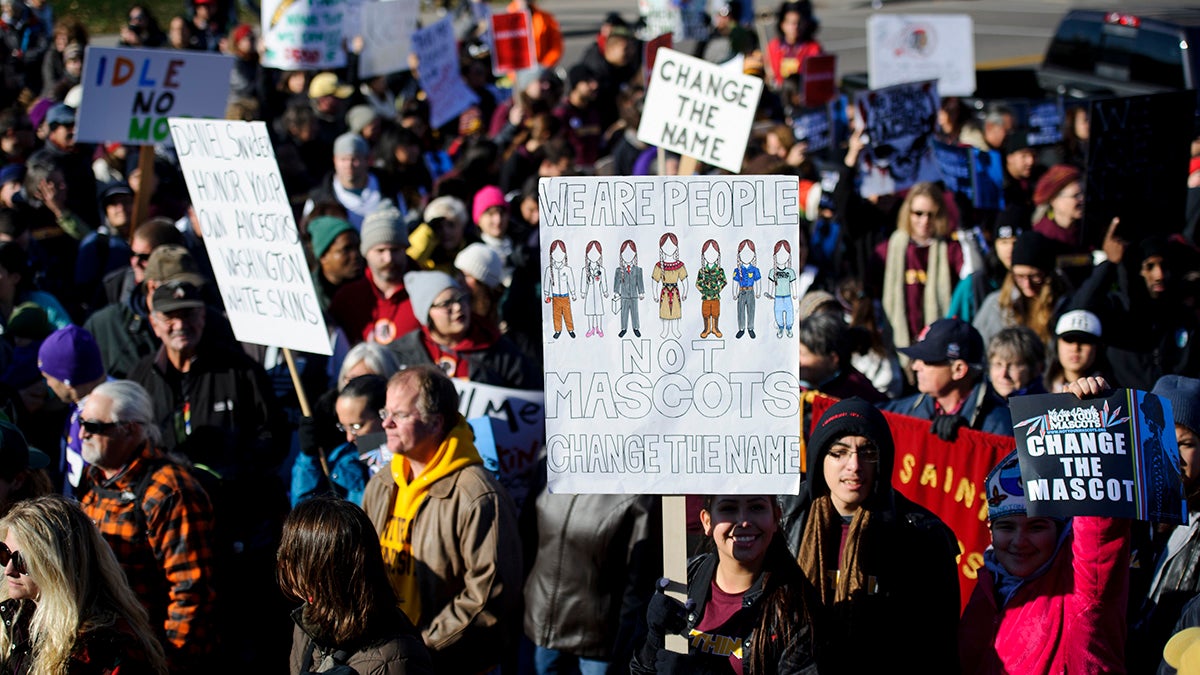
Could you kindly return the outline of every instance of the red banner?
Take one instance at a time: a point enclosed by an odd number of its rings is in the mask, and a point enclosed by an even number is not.
[[[806,57],[803,63],[803,98],[805,107],[814,108],[825,106],[836,96],[836,56],[831,53]]]
[[[647,87],[648,87],[656,57],[659,48],[663,47],[671,49],[673,45],[673,33],[665,33],[646,42],[644,46],[644,56],[643,60],[644,68],[644,79]]]
[[[961,549],[957,564],[963,607],[969,598],[983,563],[983,553],[991,542],[987,519],[987,500],[985,479],[989,471],[1016,446],[1013,438],[964,429],[960,430],[955,443],[944,442],[930,432],[930,421],[885,412],[892,433],[896,454],[892,484],[900,493],[933,512],[954,531]],[[818,395],[812,402],[812,419],[814,424],[837,399]]]
[[[492,56],[494,73],[498,75],[504,73],[528,69],[537,65],[532,38],[529,15],[522,12],[491,14],[491,24],[493,43]]]

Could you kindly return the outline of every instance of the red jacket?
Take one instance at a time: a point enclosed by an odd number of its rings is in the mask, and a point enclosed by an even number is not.
[[[776,88],[781,88],[784,80],[788,76],[798,73],[803,74],[803,63],[806,58],[824,53],[820,44],[815,40],[793,44],[787,44],[777,37],[768,42],[767,53],[771,69],[771,77]]]
[[[997,607],[993,575],[984,568],[962,616],[959,633],[959,649],[962,672],[983,675],[1014,673],[1029,675],[1071,673],[1125,673],[1126,614],[1130,553],[1128,520],[1096,517],[1074,517],[1072,533],[1068,535],[1047,573],[1020,587],[1005,607]]]
[[[365,340],[387,345],[406,334],[421,327],[413,313],[409,297],[403,284],[389,297],[385,297],[375,284],[369,267],[363,277],[348,283],[338,289],[330,303],[329,311],[335,323],[342,328],[351,344],[356,344]],[[416,264],[409,259],[409,269],[417,269]]]

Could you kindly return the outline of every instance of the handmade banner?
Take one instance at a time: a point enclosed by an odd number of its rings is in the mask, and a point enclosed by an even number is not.
[[[496,475],[518,505],[522,505],[533,487],[539,460],[543,457],[545,440],[544,396],[542,391],[525,391],[485,385],[455,378],[454,383],[460,395],[459,409],[476,431],[476,444],[486,467]]]
[[[169,136],[168,116],[181,116],[201,118],[224,118],[233,60],[230,56],[191,51],[90,47],[86,49],[82,79],[83,95],[78,115],[75,136],[78,141],[93,143],[119,142],[125,144],[146,145],[165,141]]]
[[[672,33],[675,41],[694,40],[702,40],[708,36],[708,26],[704,0],[638,0],[641,29],[639,31],[639,39],[648,40],[664,33]]]
[[[1182,91],[1121,98],[1092,100],[1089,112],[1089,146],[1086,171],[1084,231],[1084,244],[1099,249],[1113,216],[1122,217],[1120,235],[1132,242],[1152,234],[1169,234],[1178,232],[1185,220],[1189,150],[1195,131],[1196,96],[1193,92]],[[1138,229],[1124,231],[1133,225]]]
[[[971,96],[976,88],[972,17],[964,14],[912,15],[872,13],[867,22],[868,50],[868,79],[870,89],[879,89],[893,85],[928,80],[937,80],[939,92],[945,96]]]
[[[363,50],[359,57],[359,78],[367,78],[409,70],[408,57],[411,50],[411,37],[417,26],[419,11],[419,0],[386,0],[365,2],[362,8],[362,24]]]
[[[804,107],[812,108],[823,107],[832,101],[837,96],[836,75],[837,56],[833,54],[824,54],[806,57],[803,62],[803,87],[802,94]]]
[[[1049,394],[1009,398],[1029,515],[1064,518],[1079,515],[1138,519],[1162,523],[1182,524],[1188,519],[1170,401],[1140,390],[1122,389],[1103,397],[1082,400],[1071,394]]]
[[[859,168],[862,179],[860,191],[863,196],[879,196],[903,191],[918,182],[939,180],[940,175],[931,145],[935,131],[939,104],[938,90],[935,81],[896,85],[882,89],[858,93],[855,100],[858,113],[856,124],[865,127],[867,144],[859,159]]]
[[[343,23],[346,10],[344,0],[265,0],[262,4],[261,21],[263,36],[262,66],[284,70],[318,70],[343,67],[347,62],[343,45]]]
[[[973,204],[975,197],[975,178],[973,148],[967,146],[951,145],[934,140],[933,145],[934,155],[944,184],[949,191],[960,194]]]
[[[549,479],[552,491],[587,493],[795,493],[799,485],[799,348],[794,333],[798,281],[794,253],[799,251],[799,185],[794,176],[735,176],[731,177],[543,178],[540,186],[546,385],[547,453]]]
[[[671,49],[673,44],[673,35],[669,32],[647,40],[644,44],[643,64],[644,78],[647,84],[651,81],[654,64],[656,60],[658,51],[663,48]]]
[[[330,340],[265,123],[253,122],[170,118],[170,131],[229,320],[238,341],[331,355]]]
[[[1034,147],[1053,145],[1063,141],[1063,122],[1064,116],[1061,98],[1042,101],[1031,101],[1026,108],[1025,125],[1028,130],[1027,142]]]
[[[747,141],[763,86],[762,79],[744,75],[670,49],[659,50],[645,100],[637,137],[642,142],[669,150],[736,173],[740,171]]]
[[[528,69],[537,66],[536,58],[530,25],[530,16],[524,11],[491,15],[492,55],[493,73],[497,75]]]
[[[834,146],[834,136],[835,130],[831,112],[828,106],[824,107],[798,110],[793,117],[793,126],[794,136],[797,141],[805,141],[808,145],[808,153],[813,154],[822,152]]]
[[[435,128],[440,127],[454,119],[477,102],[478,98],[465,83],[461,75],[457,46],[450,14],[431,26],[417,30],[412,35],[413,50],[419,60],[418,71],[421,87],[427,95],[430,105],[431,125]]]
[[[962,605],[966,605],[983,564],[983,554],[992,542],[988,525],[985,480],[988,473],[1013,447],[1014,439],[967,429],[960,430],[955,443],[946,443],[930,432],[928,421],[889,412],[885,413],[897,451],[891,479],[893,487],[903,495],[933,512],[954,531],[961,552],[957,561]],[[816,421],[837,399],[818,395],[813,401],[811,419]]]
[[[1003,210],[1005,206],[1003,191],[1005,173],[1002,154],[998,150],[982,151],[972,148],[972,155],[974,163],[975,189],[973,205],[978,209],[995,210]]]

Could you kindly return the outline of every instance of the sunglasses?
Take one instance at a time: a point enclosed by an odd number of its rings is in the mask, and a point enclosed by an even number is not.
[[[141,264],[146,264],[152,255],[148,253],[133,253],[130,257],[137,260]]]
[[[27,575],[29,572],[19,551],[11,551],[5,543],[0,542],[0,567],[6,568],[11,561],[16,572],[21,575]]]
[[[118,422],[103,422],[96,420],[81,420],[80,425],[81,429],[92,435],[106,435],[115,428],[122,424]]]

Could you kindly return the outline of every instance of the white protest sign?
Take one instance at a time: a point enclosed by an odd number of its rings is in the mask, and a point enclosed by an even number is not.
[[[346,8],[344,0],[263,0],[261,18],[264,50],[262,60],[263,66],[285,70],[317,70],[342,67],[346,61],[343,44],[343,24]]]
[[[640,141],[675,152],[736,173],[740,171],[747,142],[763,85],[762,80],[663,47],[659,50],[645,100],[637,137]]]
[[[259,122],[170,118],[170,130],[224,304],[236,338],[241,341],[327,355],[331,354],[330,341],[265,123]]]
[[[151,49],[107,48],[91,46],[86,48],[82,79],[83,95],[77,120],[76,139],[82,142],[99,143],[116,142],[145,145],[161,142],[169,137],[168,116],[184,116],[202,118],[223,118],[225,112],[234,57],[200,52]]]
[[[523,503],[535,480],[538,462],[542,458],[545,439],[544,396],[542,391],[525,391],[482,384],[460,379],[453,379],[460,396],[459,410],[478,431],[482,422],[487,422],[487,437],[493,441],[490,447],[478,447],[485,444],[478,441],[485,435],[477,431],[477,445],[486,468],[496,474],[519,506]]]
[[[869,89],[878,89],[893,85],[928,80],[938,80],[938,92],[945,96],[972,96],[976,87],[972,17],[968,15],[912,15],[875,13],[870,16],[867,29],[868,39]]]
[[[708,27],[706,23],[704,0],[638,0],[639,13],[643,27],[639,32],[640,39],[648,40],[665,33],[672,33],[676,42],[687,40],[704,40],[708,35]]]
[[[359,59],[359,76],[363,79],[410,69],[407,60],[411,47],[411,37],[417,26],[419,0],[388,0],[365,3],[362,8],[363,49]]]
[[[726,493],[759,494],[797,493],[799,485],[799,347],[795,332],[799,222],[799,183],[794,176],[544,178],[540,184],[545,391],[548,481],[552,492],[683,494]]]
[[[450,16],[446,15],[443,19],[428,27],[417,30],[412,35],[413,50],[419,60],[418,73],[421,87],[427,94],[430,104],[431,126],[437,128],[452,120],[477,102],[478,98],[465,83],[461,76],[457,45]]]

